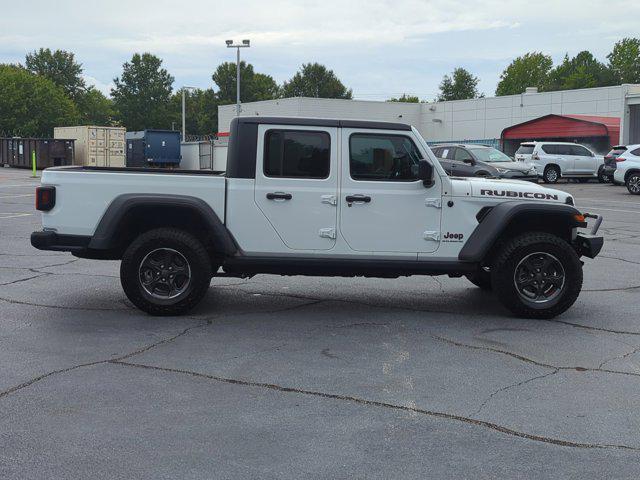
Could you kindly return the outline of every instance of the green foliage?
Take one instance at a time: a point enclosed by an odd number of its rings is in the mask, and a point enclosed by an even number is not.
[[[161,59],[149,53],[142,54],[134,54],[130,62],[124,63],[121,77],[114,79],[115,86],[111,91],[114,106],[119,122],[130,131],[136,131],[148,128],[169,128],[169,106],[174,78],[163,68]]]
[[[186,118],[186,131],[187,135],[207,135],[217,133],[217,115],[218,99],[213,89],[198,89],[193,91],[187,91],[185,100]],[[182,89],[171,96],[169,126],[172,122],[176,130],[181,130],[182,122]]]
[[[259,73],[255,73],[252,65],[242,61],[240,63],[240,84],[241,102],[248,102],[272,99],[279,97],[279,89],[277,84],[271,76]],[[225,62],[218,66],[212,77],[219,90],[217,94],[220,104],[236,103],[237,69],[236,63],[229,62]]]
[[[74,103],[70,100],[62,89],[50,80],[42,76],[36,75],[21,67],[13,65],[0,65],[0,132],[8,135],[31,136],[52,136],[54,126],[66,126],[76,124],[79,118],[79,113]]]
[[[547,91],[554,91],[615,85],[615,78],[612,72],[604,64],[600,62],[588,51],[583,51],[571,58],[566,54],[562,63],[554,68],[550,71],[544,89]]]
[[[551,57],[538,52],[532,52],[516,58],[502,73],[496,91],[496,96],[511,95],[523,93],[527,87],[537,87],[542,91],[547,82],[549,73],[553,64]]]
[[[79,95],[83,93],[86,87],[85,83],[81,75],[83,71],[82,65],[76,62],[73,53],[68,52],[61,50],[56,50],[53,52],[48,48],[42,48],[26,55],[25,66],[32,73],[46,77],[62,88],[65,93],[71,98],[75,100]]]
[[[105,126],[112,125],[115,114],[113,107],[113,102],[98,90],[91,86],[87,88],[84,92],[77,96],[76,102],[80,115],[80,123],[84,125],[100,125]]]
[[[318,63],[303,64],[301,68],[288,82],[284,82],[282,89],[282,95],[285,97],[302,97],[329,98],[352,99],[352,90],[345,87],[332,70],[327,69],[325,66]]]
[[[479,97],[477,86],[479,79],[463,68],[459,67],[454,70],[451,76],[445,75],[439,87],[440,89],[440,93],[438,99],[440,101],[457,100],[477,98]]]
[[[617,83],[640,83],[640,39],[636,38],[626,38],[616,43],[612,51],[607,57],[609,61],[609,67]]]
[[[394,102],[413,103],[420,103],[420,99],[416,96],[409,95],[405,94],[403,94],[403,95],[397,98],[391,98],[386,101],[390,102]]]

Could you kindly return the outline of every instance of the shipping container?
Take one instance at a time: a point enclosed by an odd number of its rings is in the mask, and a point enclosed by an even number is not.
[[[125,166],[125,135],[126,129],[122,127],[84,126],[73,126],[71,127],[55,127],[54,132],[54,138],[68,138],[75,139],[75,165],[80,165],[106,167],[121,167]]]
[[[131,167],[160,166],[177,166],[181,160],[181,148],[180,131],[164,130],[146,129],[148,130],[133,132],[127,132],[126,137],[126,166]]]
[[[12,167],[25,168],[32,168],[32,152],[36,152],[36,169],[42,169],[57,166],[73,165],[74,157],[74,140],[70,139],[32,138],[19,138],[0,138],[0,165],[7,165]]]

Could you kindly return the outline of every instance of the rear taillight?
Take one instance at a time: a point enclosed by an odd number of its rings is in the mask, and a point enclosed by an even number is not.
[[[56,190],[54,186],[41,186],[36,188],[36,209],[42,211],[48,211],[54,208],[55,204],[55,198]]]
[[[621,157],[617,157],[616,160],[616,162],[622,162],[626,160],[625,158]]]

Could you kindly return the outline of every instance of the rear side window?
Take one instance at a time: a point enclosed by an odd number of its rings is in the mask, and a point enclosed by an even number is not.
[[[520,146],[515,153],[518,154],[532,154],[534,149],[534,146],[532,145],[520,145]]]
[[[350,173],[353,180],[370,181],[410,181],[418,179],[418,163],[422,156],[416,146],[410,138],[402,135],[380,134],[366,134],[352,134],[349,141],[350,157]]]
[[[264,175],[271,177],[310,178],[328,178],[330,170],[330,135],[325,132],[277,130],[269,130],[265,136]]]
[[[635,156],[640,156],[640,148],[638,148],[630,152],[632,154]]]
[[[541,148],[544,153],[549,154],[559,154],[558,145],[543,145]]]

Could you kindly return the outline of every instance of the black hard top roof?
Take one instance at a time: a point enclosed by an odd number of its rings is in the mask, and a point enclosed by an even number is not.
[[[407,131],[411,130],[411,126],[407,124],[390,122],[356,120],[329,119],[319,118],[285,117],[268,117],[256,116],[254,117],[238,117],[232,120],[240,123],[251,124],[273,124],[288,125],[311,126],[334,127],[375,129],[398,130],[403,130]]]

